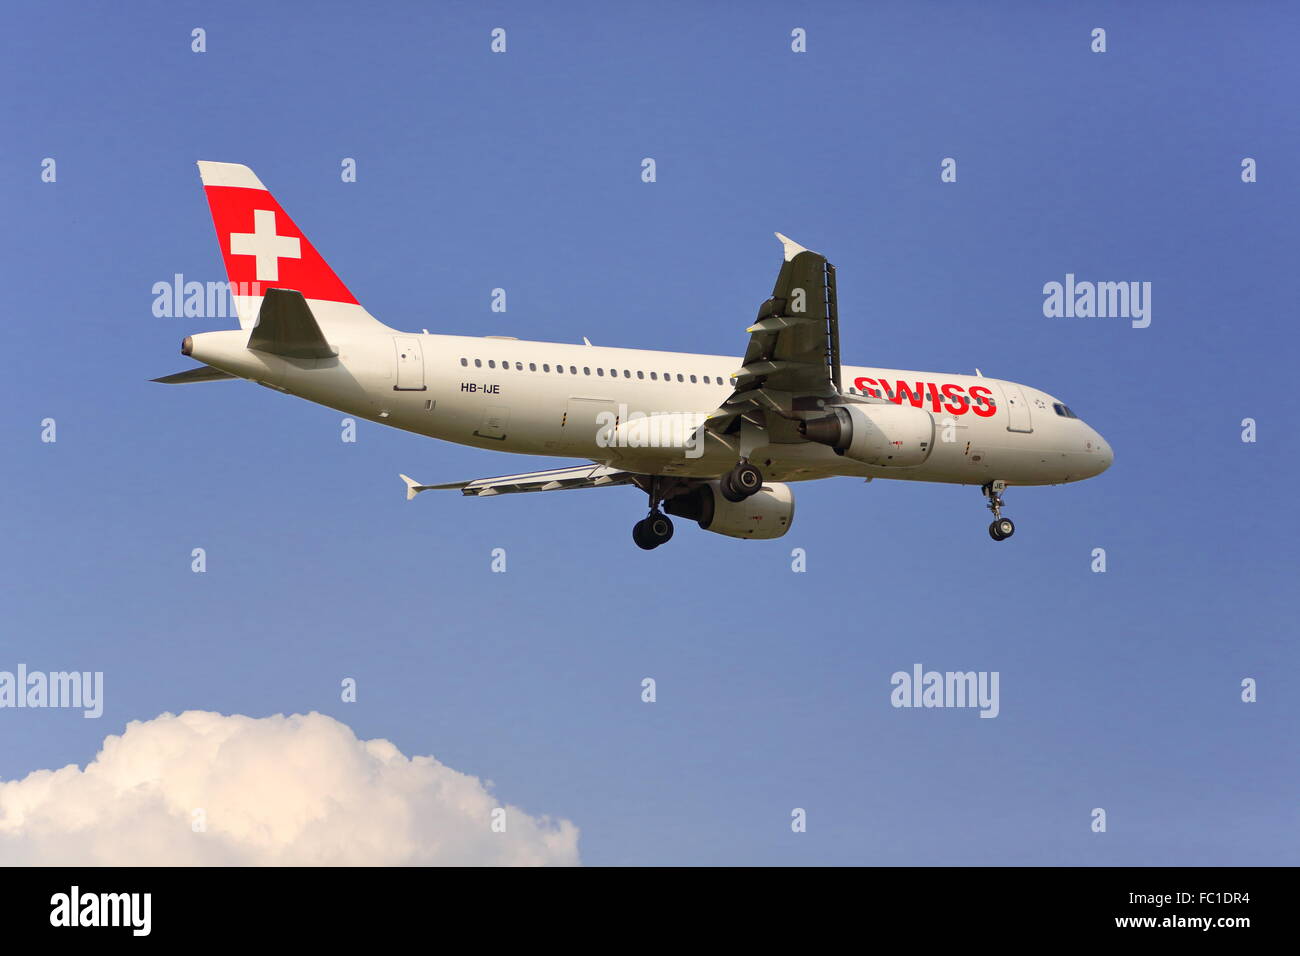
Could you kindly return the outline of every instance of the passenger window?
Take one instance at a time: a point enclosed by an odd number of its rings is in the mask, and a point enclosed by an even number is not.
[[[658,379],[657,373],[652,371],[650,374],[651,380],[653,380],[657,381]]]
[[[532,372],[536,372],[537,368],[536,364],[534,363],[529,363],[529,370]]]
[[[624,377],[626,378],[630,378],[631,374],[630,370],[625,369],[624,372]]]
[[[591,371],[589,367],[584,367],[583,370],[584,375],[590,375]]]
[[[556,365],[556,372],[562,374],[563,374],[564,370],[564,367],[560,365]]]
[[[677,373],[676,378],[679,383],[683,382],[683,376],[681,373]]]
[[[474,364],[476,368],[481,368],[482,364],[480,359],[475,359]]]
[[[468,367],[468,362],[466,358],[461,358],[460,360],[460,364],[464,367]]]
[[[548,373],[550,372],[550,368],[549,364],[543,364],[542,369],[543,367],[543,371]]]
[[[488,364],[489,368],[495,368],[495,361],[493,360],[489,360]]]
[[[697,383],[697,376],[693,374],[689,376],[689,382],[693,384]]]
[[[522,362],[516,362],[516,370],[521,371],[523,370],[523,366]]]
[[[643,380],[645,376],[643,371],[638,370],[637,373],[637,378]]]
[[[575,375],[577,374],[577,370],[575,366],[570,366],[569,368],[570,374],[574,374]]]
[[[596,371],[598,377],[603,377],[605,373],[604,369],[598,367]]]

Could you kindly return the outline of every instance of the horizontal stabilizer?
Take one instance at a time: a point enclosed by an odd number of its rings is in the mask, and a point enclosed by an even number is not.
[[[249,337],[248,348],[291,358],[306,359],[333,357],[338,354],[327,342],[311,310],[300,291],[274,288],[267,291],[262,301],[257,322]]]
[[[237,379],[236,375],[208,366],[199,366],[199,367],[158,378],[150,381],[166,384],[184,384]]]

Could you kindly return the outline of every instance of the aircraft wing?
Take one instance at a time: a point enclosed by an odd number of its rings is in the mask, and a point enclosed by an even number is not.
[[[704,426],[719,436],[739,431],[744,421],[764,430],[784,413],[817,408],[817,399],[837,398],[840,394],[840,362],[835,269],[822,255],[808,250],[777,232],[784,249],[784,259],[771,296],[761,306],[754,324],[747,329],[751,335],[741,369],[731,376],[734,392],[706,421]],[[788,438],[793,430],[787,427],[781,431]]]
[[[632,473],[593,463],[589,463],[572,467],[469,481],[424,485],[405,475],[400,476],[407,486],[407,501],[426,490],[444,490],[459,489],[466,496],[487,496],[501,494],[586,488],[634,483],[635,477]]]

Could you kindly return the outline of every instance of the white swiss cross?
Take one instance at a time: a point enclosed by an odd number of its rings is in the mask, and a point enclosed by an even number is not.
[[[254,210],[254,232],[250,234],[230,234],[230,251],[232,255],[252,255],[256,257],[256,280],[261,281],[278,281],[278,262],[279,258],[301,258],[299,238],[277,236],[274,210]]]

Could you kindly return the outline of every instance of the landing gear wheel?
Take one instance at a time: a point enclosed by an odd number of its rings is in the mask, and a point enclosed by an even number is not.
[[[1014,534],[1015,527],[1012,521],[1002,516],[1001,510],[1004,505],[1002,494],[1006,487],[1006,482],[1001,480],[994,480],[982,486],[981,491],[988,500],[988,507],[994,516],[994,520],[989,527],[989,534],[995,540],[1000,541],[1010,537]]]
[[[673,524],[669,518],[661,513],[654,513],[635,524],[633,530],[633,538],[636,545],[644,550],[651,550],[665,543],[672,538],[674,530]]]
[[[657,545],[664,544],[672,538],[674,531],[674,526],[671,520],[665,515],[661,513],[654,513],[645,520],[645,536]]]
[[[720,489],[724,497],[733,502],[742,501],[761,490],[763,483],[763,474],[757,467],[746,461],[742,461],[723,477],[720,483]]]

